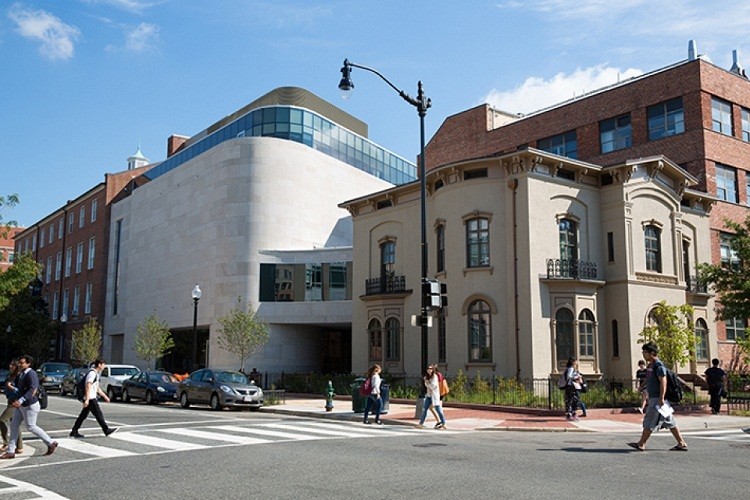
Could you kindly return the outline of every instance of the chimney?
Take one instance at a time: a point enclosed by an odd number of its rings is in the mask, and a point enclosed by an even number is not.
[[[731,68],[730,67],[730,72],[734,73],[747,78],[745,71],[740,65],[738,59],[739,59],[738,50],[732,50],[733,60],[733,64]]]
[[[694,39],[690,39],[688,45],[688,60],[692,61],[696,59],[697,57],[697,45]]]

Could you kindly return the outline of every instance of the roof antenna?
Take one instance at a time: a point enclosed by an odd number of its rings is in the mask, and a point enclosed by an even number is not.
[[[730,67],[730,72],[734,73],[747,78],[745,71],[740,65],[738,61],[739,57],[738,50],[732,50],[733,60],[733,64],[731,68]]]

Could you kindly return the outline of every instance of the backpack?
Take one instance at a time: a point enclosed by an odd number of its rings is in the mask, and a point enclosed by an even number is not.
[[[442,378],[439,383],[439,389],[440,395],[441,397],[446,395],[449,394],[450,390],[449,386],[446,379]]]
[[[48,397],[46,392],[42,386],[40,385],[38,388],[37,394],[36,395],[38,399],[40,405],[40,409],[46,409],[48,406]]]
[[[557,387],[562,390],[566,390],[565,389],[568,384],[568,381],[566,375],[567,369],[565,373],[564,371],[560,376],[557,381]]]
[[[87,371],[85,375],[76,383],[76,387],[77,399],[83,403],[86,392],[86,380],[90,371],[96,371],[92,369]]]
[[[676,373],[673,371],[665,367],[667,372],[666,379],[667,377],[667,386],[665,394],[665,399],[671,403],[676,404],[680,403],[683,397],[683,391],[682,386]]]
[[[362,396],[368,396],[370,395],[372,390],[371,383],[371,378],[366,378],[364,382],[361,385],[359,389],[359,394]]]

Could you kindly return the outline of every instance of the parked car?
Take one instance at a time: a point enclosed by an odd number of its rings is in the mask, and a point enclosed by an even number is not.
[[[78,398],[78,383],[88,372],[92,368],[84,367],[78,367],[80,368],[75,368],[67,372],[63,377],[61,385],[61,395],[64,396],[68,394],[72,394],[74,398]]]
[[[114,365],[106,365],[102,371],[100,376],[99,387],[107,394],[111,401],[115,401],[121,395],[123,381],[135,374],[140,373],[140,369],[132,365],[112,364]]]
[[[37,370],[40,382],[45,390],[61,390],[62,379],[65,374],[73,368],[70,364],[62,362],[48,362],[42,364]]]
[[[145,400],[146,404],[151,404],[159,402],[172,401],[177,400],[177,388],[180,382],[171,373],[162,371],[145,371],[136,374],[123,381],[122,388],[122,400],[127,403],[134,399],[138,399]]]
[[[237,371],[202,369],[194,372],[186,379],[179,384],[178,391],[181,406],[186,409],[192,404],[209,404],[212,409],[217,410],[227,407],[258,409],[263,405],[263,392],[258,386],[249,382],[245,375]]]

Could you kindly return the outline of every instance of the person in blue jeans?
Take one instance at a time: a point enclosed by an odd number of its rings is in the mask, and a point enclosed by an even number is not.
[[[375,406],[375,425],[383,425],[380,419],[383,404],[380,389],[382,380],[380,376],[381,368],[378,364],[374,364],[368,371],[367,376],[370,380],[370,393],[367,398],[365,406],[363,423],[368,425],[372,423],[368,420],[369,412],[373,405]]]
[[[423,382],[426,390],[421,417],[419,423],[416,427],[420,429],[424,427],[424,423],[431,404],[437,413],[440,421],[435,429],[446,429],[446,423],[441,403],[439,388],[439,379],[437,374],[433,365],[427,367],[423,378]]]

